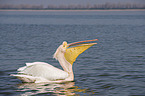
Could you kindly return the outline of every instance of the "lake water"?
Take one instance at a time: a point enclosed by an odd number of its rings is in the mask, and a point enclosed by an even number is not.
[[[25,96],[38,95],[42,96],[47,95],[75,95],[80,96],[84,95],[97,96],[145,96],[145,11],[0,11],[0,96]],[[99,39],[98,44],[92,47],[79,56],[73,66],[75,77],[75,82],[68,82],[60,84],[46,84],[23,83],[15,77],[11,77],[10,74],[16,73],[18,68],[24,66],[26,62],[31,62],[40,61],[49,63],[56,67],[61,68],[58,62],[52,58],[54,53],[57,48],[63,41],[72,42],[84,40],[95,39]]]

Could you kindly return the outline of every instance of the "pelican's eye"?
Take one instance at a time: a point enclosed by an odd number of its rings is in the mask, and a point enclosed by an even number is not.
[[[65,40],[62,45],[64,46],[62,47],[66,49],[67,47],[67,42]]]

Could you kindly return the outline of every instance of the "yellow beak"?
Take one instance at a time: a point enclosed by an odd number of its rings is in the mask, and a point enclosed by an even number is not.
[[[66,51],[64,55],[64,56],[69,63],[72,64],[73,64],[78,56],[86,50],[92,46],[98,43],[88,43],[94,41],[98,41],[98,39],[94,39],[92,40],[88,40],[76,42],[68,44],[67,47]]]

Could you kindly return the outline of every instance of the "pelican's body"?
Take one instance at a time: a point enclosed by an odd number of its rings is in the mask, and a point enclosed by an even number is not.
[[[98,43],[90,43],[80,44],[84,42],[96,41],[98,39],[93,39],[95,40],[89,40],[77,42],[69,44],[66,44],[68,43],[64,41],[63,44],[58,47],[54,55],[54,58],[59,61],[60,65],[62,66],[63,70],[57,68],[47,63],[41,62],[26,63],[26,66],[22,67],[17,70],[19,71],[17,75],[12,74],[12,76],[16,76],[16,77],[24,82],[32,82],[36,83],[45,82],[57,82],[72,81],[74,80],[74,76],[72,68],[73,62],[75,61],[79,54],[80,54],[86,50],[90,47]]]

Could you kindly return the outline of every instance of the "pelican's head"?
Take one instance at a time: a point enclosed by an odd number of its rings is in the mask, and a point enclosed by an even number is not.
[[[92,40],[88,40],[76,42],[68,44],[65,40],[62,44],[62,45],[59,46],[54,55],[54,58],[57,59],[59,58],[59,53],[62,53],[66,60],[71,64],[73,64],[77,57],[86,50],[95,44],[98,44],[96,43],[90,43],[88,42],[96,41],[99,39],[94,39]]]
[[[56,51],[54,55],[54,59],[58,54],[59,52],[64,53],[65,53],[68,46],[67,42],[65,40],[62,44],[62,45],[59,46]],[[57,59],[57,58],[56,57],[56,59]]]

